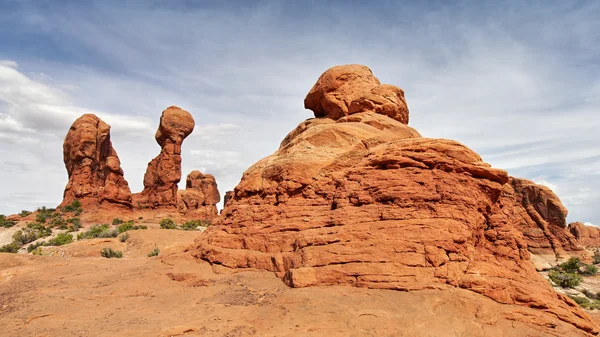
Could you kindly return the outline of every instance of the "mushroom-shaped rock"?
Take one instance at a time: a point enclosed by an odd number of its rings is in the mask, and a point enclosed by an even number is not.
[[[64,196],[61,206],[68,205],[77,199],[86,207],[117,205],[131,207],[131,192],[120,165],[120,160],[112,145],[110,138],[110,126],[93,114],[84,114],[72,124],[64,140],[63,151],[64,162],[68,172],[69,180],[64,192]]]
[[[216,205],[220,200],[220,196],[216,181],[213,175],[207,174],[203,174],[199,171],[195,170],[188,175],[186,181],[186,190],[180,192],[181,201],[179,207],[182,212],[186,214],[187,217],[208,219],[213,218],[218,215],[218,211]]]
[[[184,139],[193,131],[195,124],[193,117],[190,113],[178,107],[172,106],[163,111],[158,130],[155,136],[156,140],[161,147],[161,151],[159,155],[150,162],[144,176],[144,189],[141,193],[140,203],[153,208],[162,207],[173,207],[177,206],[178,197],[177,190],[177,185],[181,179],[181,146]]]
[[[409,118],[409,113],[403,90],[395,86],[386,84],[382,85],[369,68],[363,65],[352,64],[332,67],[323,73],[305,98],[304,102],[305,108],[312,110],[316,117],[326,117],[336,120],[348,115],[363,112],[372,112],[385,115],[404,124],[408,124]]]

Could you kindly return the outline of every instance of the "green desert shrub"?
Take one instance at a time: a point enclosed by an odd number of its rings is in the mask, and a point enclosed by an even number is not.
[[[594,265],[590,264],[586,264],[582,267],[585,269],[581,272],[582,275],[587,276],[593,276],[597,274],[598,272],[598,268]]]
[[[551,270],[548,274],[548,276],[553,283],[563,288],[573,288],[579,285],[582,281],[582,277],[575,273],[569,273],[563,272],[559,270]]]
[[[45,206],[43,206],[37,209],[36,222],[40,223],[45,224],[48,219],[49,218],[50,218],[55,211],[56,210],[52,208],[48,208]]]
[[[169,218],[165,218],[160,221],[160,227],[163,229],[177,229],[177,227],[176,222]]]
[[[596,250],[594,253],[593,258],[593,263],[596,264],[600,264],[600,250]]]
[[[195,230],[200,226],[202,226],[202,222],[199,220],[190,220],[192,221],[188,221],[181,225],[180,228],[183,230]]]
[[[102,224],[100,225],[95,225],[91,227],[88,231],[78,234],[77,237],[78,240],[84,239],[105,238],[112,238],[117,237],[119,233],[117,229],[111,229],[108,224]]]
[[[597,299],[597,298],[596,294],[595,294],[589,290],[588,289],[584,289],[582,292],[587,298],[592,299]]]
[[[101,252],[101,256],[107,258],[122,258],[123,256],[123,255],[122,251],[116,251],[111,248],[104,248]]]
[[[60,233],[55,236],[55,237],[50,239],[47,243],[51,246],[61,246],[73,242],[73,235],[69,233]]]
[[[123,233],[130,230],[136,230],[147,229],[147,226],[145,226],[135,225],[134,221],[132,220],[131,220],[119,225],[117,229],[119,233]]]
[[[124,223],[124,221],[123,220],[119,218],[115,218],[114,220],[113,218],[112,224],[113,226],[117,226]]]
[[[13,227],[16,223],[15,221],[9,220],[6,219],[5,215],[0,214],[0,227],[3,227],[8,228]]]
[[[575,296],[569,295],[570,298],[574,301],[580,306],[585,309],[591,310],[595,310],[600,309],[600,301],[596,300],[591,300],[585,297]]]
[[[125,233],[119,236],[119,241],[121,242],[125,242],[127,241],[129,237],[129,233],[126,233],[125,231]]]
[[[2,246],[0,246],[0,253],[17,253],[20,248],[20,247],[17,243],[13,242],[12,243]]]
[[[76,199],[70,204],[62,207],[61,211],[64,213],[71,212],[81,212],[82,210],[81,204],[79,200]]]
[[[32,213],[31,211],[23,210],[18,214],[18,215],[22,217],[25,217],[31,214]]]
[[[559,265],[559,268],[566,273],[578,273],[579,271],[580,266],[581,262],[579,258],[575,257],[571,257],[569,260]]]
[[[160,251],[158,247],[156,245],[155,248],[146,256],[151,257],[158,256]]]

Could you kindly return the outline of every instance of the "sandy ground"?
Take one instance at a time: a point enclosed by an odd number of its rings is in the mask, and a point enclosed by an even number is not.
[[[403,292],[342,287],[289,288],[271,273],[260,271],[236,272],[193,259],[185,250],[200,233],[169,230],[144,230],[130,232],[130,237],[124,244],[115,239],[84,240],[60,247],[44,247],[44,254],[53,256],[36,256],[20,254],[0,254],[0,336],[300,336],[482,336],[585,336],[558,320],[552,328],[518,322],[534,309],[499,304],[483,296],[461,289]],[[105,246],[124,251],[123,259],[108,259],[100,257],[99,252]],[[161,251],[158,257],[145,256],[156,246]]]

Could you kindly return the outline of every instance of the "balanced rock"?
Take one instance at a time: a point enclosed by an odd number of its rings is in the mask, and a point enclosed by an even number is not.
[[[579,244],[588,247],[600,248],[600,228],[592,226],[587,226],[580,222],[575,222],[568,225],[569,232],[574,236]]]
[[[217,203],[221,200],[216,181],[213,175],[207,174],[203,174],[199,171],[196,170],[191,172],[187,177],[185,190],[180,192],[180,211],[190,217],[201,219],[210,219],[218,216]]]
[[[567,229],[566,219],[568,211],[550,188],[535,183],[525,179],[511,178],[510,184],[506,187],[511,198],[515,200],[513,220],[513,224],[522,232],[530,252],[542,255],[546,254],[564,256],[566,252],[574,252],[584,250],[579,245],[576,238]]]
[[[316,117],[327,117],[335,120],[351,114],[363,112],[373,112],[385,115],[407,125],[409,118],[408,109],[403,90],[393,85],[381,84],[368,67],[356,64],[333,67],[323,73],[305,98],[304,102],[305,108],[312,110]]]
[[[157,142],[161,147],[161,153],[149,163],[144,178],[144,189],[141,193],[140,203],[151,208],[164,207],[176,207],[178,203],[178,189],[177,185],[181,179],[181,146],[185,138],[193,131],[195,124],[193,117],[190,113],[176,106],[172,106],[163,111],[158,129],[155,136]]]
[[[275,153],[250,167],[245,173],[224,208],[220,222],[197,239],[193,253],[197,257],[229,268],[255,268],[274,272],[290,287],[340,285],[408,291],[425,290],[450,291],[454,288],[463,288],[486,296],[499,303],[516,306],[509,319],[532,325],[550,334],[555,326],[567,323],[574,330],[597,334],[600,329],[571,299],[555,292],[546,280],[537,273],[530,259],[527,243],[520,230],[513,226],[515,198],[507,194],[510,178],[505,171],[493,168],[466,146],[451,140],[422,138],[417,131],[404,124],[408,121],[408,110],[404,118],[370,110],[350,113],[352,104],[374,92],[368,83],[378,83],[366,67],[352,65],[330,69],[319,80],[305,101],[319,118],[305,121],[289,134]],[[535,314],[522,312],[518,306],[536,309]]]
[[[131,193],[120,164],[120,160],[110,140],[110,126],[93,114],[84,114],[73,123],[65,138],[63,148],[63,156],[68,174],[69,180],[64,192],[64,197],[60,206],[68,205],[77,199],[86,207],[117,205],[131,207]]]

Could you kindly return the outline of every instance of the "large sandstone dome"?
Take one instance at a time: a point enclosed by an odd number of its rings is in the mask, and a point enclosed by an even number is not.
[[[230,268],[255,268],[274,272],[290,287],[339,285],[407,291],[466,289],[515,309],[494,319],[516,321],[535,327],[541,336],[597,334],[600,330],[572,300],[554,292],[550,285],[536,271],[530,259],[528,244],[536,235],[524,238],[520,226],[543,224],[565,227],[553,206],[547,209],[529,209],[528,196],[536,197],[537,191],[523,192],[520,187],[528,184],[514,182],[505,171],[490,167],[476,152],[453,140],[424,138],[408,125],[408,110],[401,88],[380,84],[367,67],[356,65],[335,67],[325,72],[306,97],[305,104],[318,117],[303,122],[286,137],[277,151],[248,169],[225,206],[220,223],[209,228],[195,243],[194,256]],[[568,241],[556,239],[547,248],[552,251]]]

